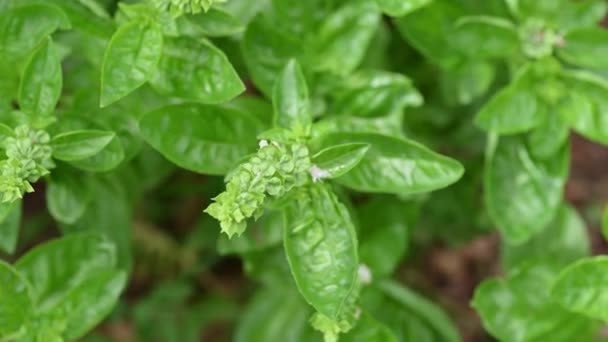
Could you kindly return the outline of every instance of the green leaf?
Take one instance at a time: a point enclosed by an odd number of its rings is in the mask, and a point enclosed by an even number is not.
[[[608,43],[608,30],[598,27],[589,27],[576,29],[568,32],[564,35],[564,46],[557,50],[559,56],[567,62],[582,67],[594,69],[608,69],[608,61],[605,57],[608,53],[608,48],[606,44]]]
[[[522,244],[545,228],[555,215],[560,205],[569,167],[569,146],[564,147],[554,155],[546,159],[539,159],[532,156],[521,137],[506,137],[497,142],[490,142],[490,148],[484,175],[485,201],[489,214],[502,233],[507,242],[511,244]]]
[[[598,0],[583,1],[577,2],[565,0],[544,0],[532,1],[510,0],[512,8],[516,15],[522,19],[529,18],[537,18],[542,20],[553,27],[557,27],[563,30],[568,30],[574,28],[596,26],[606,14],[606,6],[605,2]]]
[[[163,41],[161,29],[157,25],[133,21],[119,28],[112,37],[105,51],[101,73],[101,89],[100,106],[105,107],[126,96],[141,86],[153,77],[161,57]]]
[[[512,83],[495,94],[481,109],[475,119],[475,124],[486,131],[498,134],[513,134],[525,132],[539,125],[545,120],[546,112],[546,107],[536,97],[533,88],[530,87],[533,84],[531,67],[525,66],[520,73]]]
[[[493,58],[505,58],[517,52],[520,44],[518,34],[514,25],[511,21],[499,17],[485,16],[466,16],[459,19],[455,24],[455,28],[453,34],[452,44],[460,51],[464,54],[476,59]],[[477,48],[472,49],[473,46]]]
[[[337,178],[347,173],[359,164],[371,146],[364,143],[347,143],[326,148],[314,155],[312,160],[316,167],[329,175],[322,178]]]
[[[431,3],[434,0],[376,0],[376,2],[383,12],[390,16],[397,17],[404,16],[421,8]]]
[[[608,82],[602,78],[587,72],[581,71],[565,71],[562,76],[564,81],[568,88],[565,98],[559,104],[558,111],[562,118],[577,132],[589,139],[604,144],[608,144],[608,116],[604,115],[608,109]]]
[[[516,246],[508,244],[504,244],[502,250],[502,261],[505,269],[510,270],[516,269],[528,263],[534,263],[558,267],[564,267],[573,262],[590,254],[590,242],[585,224],[574,208],[564,204],[562,204],[558,210],[556,215],[552,222],[539,234],[533,237],[522,245]]]
[[[0,250],[10,254],[14,253],[17,245],[22,213],[22,205],[21,201],[15,201],[11,202],[4,202],[0,203]]]
[[[8,338],[8,342],[12,340],[17,341],[19,336],[23,331],[20,332],[28,322],[34,311],[30,290],[30,286],[27,282],[14,268],[3,261],[0,261],[0,336]],[[18,338],[10,338],[11,334]]]
[[[97,130],[79,130],[59,134],[53,137],[50,144],[53,150],[53,158],[66,161],[74,161],[83,159],[94,156],[103,150],[114,139],[115,134],[112,132]]]
[[[327,185],[315,184],[301,189],[295,194],[295,198],[286,209],[284,231],[284,246],[293,276],[301,295],[321,314],[335,322],[350,321],[354,311],[354,302],[358,295],[358,272],[357,237],[349,212]]]
[[[562,270],[558,277],[551,288],[551,298],[568,310],[595,319],[603,321],[608,321],[608,300],[606,288],[608,281],[608,257],[604,256],[598,256],[590,258],[586,258],[575,263]]]
[[[452,103],[460,105],[464,105],[469,104],[487,92],[495,78],[496,74],[496,70],[493,64],[484,62],[477,60],[463,62],[444,71],[440,80],[443,94],[446,98],[448,103]]]
[[[404,137],[402,126],[403,124],[403,113],[398,110],[388,115],[377,117],[361,117],[348,115],[332,116],[321,120],[315,123],[312,132],[314,136],[319,137],[330,135],[337,133],[369,133],[380,134],[395,137]]]
[[[132,260],[131,256],[133,223],[132,221],[133,209],[128,197],[127,191],[125,184],[119,181],[114,172],[114,176],[106,175],[96,175],[96,177],[91,177],[88,186],[93,195],[90,200],[83,215],[73,224],[64,224],[60,225],[62,233],[70,236],[90,233],[103,234],[105,238],[110,239],[107,243],[117,250],[111,255],[115,254],[116,264],[119,268],[128,270],[131,266]]]
[[[44,39],[53,32],[58,29],[67,29],[71,26],[69,20],[66,16],[59,8],[49,5],[38,4],[34,5],[22,6],[4,12],[0,14],[0,56],[16,62],[28,54]]]
[[[550,298],[548,289],[551,285],[555,277],[553,270],[540,266],[530,266],[522,269],[506,279],[494,279],[486,280],[476,289],[472,304],[481,317],[483,325],[492,335],[500,340],[516,342],[531,341],[553,341],[557,342],[582,341],[593,341],[595,323],[579,315],[571,313],[562,308]]]
[[[274,125],[278,127],[283,127],[289,129],[299,136],[306,136],[309,134],[312,123],[311,105],[309,99],[307,84],[301,69],[297,61],[291,58],[287,63],[275,83],[273,91]]]
[[[87,158],[78,160],[70,161],[70,164],[82,170],[93,172],[106,172],[114,169],[122,163],[125,157],[125,151],[118,136],[114,136],[106,146],[99,153]]]
[[[236,342],[262,342],[273,341],[296,342],[310,342],[319,340],[320,336],[315,336],[307,321],[312,311],[308,305],[304,302],[295,290],[280,284],[275,284],[274,288],[258,291],[246,307],[241,318],[237,324],[234,340]]]
[[[422,105],[423,101],[422,96],[413,85],[411,80],[403,75],[395,73],[380,71],[365,70],[354,73],[343,80],[341,88],[336,91],[335,101],[329,111],[333,114],[366,117],[378,117],[402,110],[404,106],[416,107]]]
[[[219,175],[223,175],[229,172],[241,158],[255,150],[256,144],[256,134],[262,129],[260,124],[253,118],[239,111],[224,107],[195,104],[182,104],[161,108],[145,115],[140,122],[141,135],[150,145],[160,152],[168,159],[183,168],[200,173]]]
[[[338,183],[353,189],[364,192],[371,192],[409,194],[433,191],[447,186],[460,179],[464,171],[462,165],[454,160],[436,153],[419,144],[409,140],[394,138],[377,134],[369,134],[357,133],[353,134],[343,133],[337,133],[322,137],[318,143],[320,147],[351,143],[363,143],[371,146],[359,164],[348,173],[336,179]]]
[[[270,127],[272,124],[273,115],[273,111],[272,104],[268,101],[261,97],[247,96],[240,96],[222,105],[226,107],[235,109],[252,116],[262,123],[266,126]]]
[[[90,200],[91,194],[85,175],[70,171],[66,169],[54,170],[47,183],[46,196],[47,205],[49,212],[53,218],[59,222],[67,224],[73,224],[83,215]]]
[[[412,316],[420,317],[424,322],[432,327],[440,336],[440,341],[453,342],[460,342],[461,338],[454,324],[444,311],[434,303],[410,290],[391,280],[382,280],[376,286],[388,297],[397,303],[404,309],[414,313]]]
[[[227,101],[235,97],[244,91],[245,87],[227,58],[223,52],[208,42],[189,37],[179,37],[175,38],[165,38],[163,45],[163,53],[158,66],[158,70],[150,82],[155,89],[164,94],[184,99],[206,103],[219,103]]]
[[[62,76],[61,61],[57,53],[55,46],[50,38],[43,41],[41,45],[34,51],[26,65],[22,76],[19,91],[19,100],[20,108],[23,112],[32,117],[47,116],[52,114],[59,99],[61,93],[63,80]]]
[[[272,19],[268,16],[260,15],[253,20],[248,26],[244,34],[242,45],[243,55],[245,63],[253,81],[258,88],[266,95],[270,98],[272,94],[272,90],[277,76],[284,67],[286,62],[291,58],[297,58],[303,55],[303,47],[301,42],[278,29]]]
[[[391,275],[396,268],[408,249],[410,236],[418,211],[418,206],[397,201],[394,197],[383,196],[373,198],[370,202],[359,208],[357,212],[360,220],[360,241],[359,251],[361,262],[370,268],[373,279],[380,279]]]
[[[549,110],[554,113],[547,115],[544,122],[535,128],[533,130],[528,137],[528,145],[531,153],[534,157],[541,158],[550,158],[551,155],[555,155],[562,148],[567,144],[570,131],[567,122],[558,115],[552,115],[555,113],[560,111],[553,107]]]
[[[433,1],[432,3],[409,15],[395,19],[395,23],[402,36],[417,50],[427,58],[445,67],[454,65],[460,61],[461,57],[461,52],[452,45],[451,39],[453,36],[453,26],[457,19],[468,13],[457,3],[453,1]]]
[[[0,146],[3,146],[1,145],[5,139],[9,137],[15,137],[15,134],[13,128],[5,124],[1,123],[0,124]]]
[[[316,52],[314,68],[319,71],[327,71],[344,75],[354,70],[361,62],[379,24],[381,16],[373,2],[369,1],[348,1],[339,9],[328,16],[321,26],[312,50]]]
[[[340,341],[353,342],[397,342],[397,339],[392,331],[387,326],[373,318],[372,316],[364,312],[359,318],[355,327],[351,331],[340,337]]]
[[[113,269],[116,264],[116,254],[114,245],[106,239],[96,234],[77,234],[50,241],[35,247],[18,260],[15,267],[32,286],[32,296],[40,312],[49,312],[69,301],[70,292],[100,272]]]
[[[116,304],[119,296],[126,284],[127,279],[126,272],[117,270],[104,270],[93,274],[77,286],[71,289],[59,306],[55,310],[58,312],[64,313],[67,323],[65,335],[68,340],[75,340],[81,338],[98,324],[109,314]]]
[[[235,35],[244,31],[245,27],[239,20],[239,19],[222,9],[218,8],[212,8],[205,13],[200,13],[184,18],[201,34],[208,37],[219,37]],[[180,25],[179,20],[177,25]]]
[[[91,0],[28,0],[29,3],[33,3],[51,5],[58,7],[63,11],[71,23],[74,29],[93,36],[105,39],[109,39],[114,31],[114,24],[103,8],[97,3]]]

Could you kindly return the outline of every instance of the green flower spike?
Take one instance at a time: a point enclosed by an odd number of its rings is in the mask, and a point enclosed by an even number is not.
[[[226,0],[151,0],[154,5],[158,8],[164,11],[168,11],[175,17],[185,14],[195,14],[200,12],[209,10],[209,9],[213,3],[223,2]]]
[[[42,130],[32,130],[27,125],[23,125],[16,128],[14,137],[9,137],[4,140],[4,147],[7,159],[0,162],[0,192],[2,195],[2,202],[10,202],[22,198],[25,193],[33,192],[34,190],[31,184],[35,182],[41,177],[49,173],[49,169],[53,168],[54,164],[51,158],[52,150],[49,145],[50,139],[49,134]]]
[[[268,196],[275,198],[280,198],[293,188],[306,184],[310,179],[309,171],[311,164],[309,150],[305,145],[300,144],[284,145],[274,142],[262,140],[258,152],[246,162],[238,166],[231,176],[224,192],[214,198],[214,202],[205,211],[220,222],[221,228],[229,237],[235,234],[240,235],[245,231],[248,219],[252,217],[256,219],[262,215],[264,204]]]

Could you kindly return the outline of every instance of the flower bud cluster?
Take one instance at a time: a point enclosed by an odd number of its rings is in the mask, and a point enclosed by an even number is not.
[[[234,234],[240,235],[245,231],[248,217],[259,218],[263,212],[265,202],[268,197],[279,198],[295,187],[301,186],[307,183],[310,179],[308,171],[311,166],[309,151],[305,145],[300,144],[284,145],[262,141],[258,152],[234,171],[227,184],[226,191],[215,197],[214,202],[205,211],[218,220],[222,230],[230,236]]]
[[[168,11],[175,17],[185,14],[193,14],[208,10],[214,2],[223,2],[223,0],[157,0],[152,0],[153,4],[158,8],[164,11]]]
[[[10,202],[22,198],[24,193],[33,192],[33,188],[30,183],[36,182],[41,177],[49,173],[49,169],[53,168],[54,164],[51,158],[52,150],[49,144],[50,140],[49,134],[42,130],[38,130],[30,129],[27,125],[23,125],[16,128],[14,132],[14,136],[5,138],[3,145],[7,159],[0,162],[0,191],[2,202]]]

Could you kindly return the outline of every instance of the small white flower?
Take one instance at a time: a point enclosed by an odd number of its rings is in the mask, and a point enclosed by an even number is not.
[[[259,141],[259,148],[263,148],[269,145],[268,141],[264,139],[263,139]]]
[[[360,280],[362,284],[367,285],[371,283],[373,279],[371,271],[367,265],[363,264],[361,264],[358,269],[358,275]]]
[[[331,173],[326,170],[324,170],[315,165],[312,165],[309,170],[309,172],[312,178],[313,178],[313,182],[317,182],[323,179],[325,179],[331,177]]]
[[[361,317],[362,311],[360,307],[356,307],[355,312],[355,319],[357,319],[357,320]]]

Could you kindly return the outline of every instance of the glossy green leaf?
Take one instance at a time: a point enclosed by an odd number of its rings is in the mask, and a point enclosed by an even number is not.
[[[284,67],[286,62],[291,58],[297,58],[303,55],[303,48],[302,43],[295,38],[278,29],[271,18],[268,16],[261,15],[257,17],[248,25],[243,38],[242,47],[244,60],[253,81],[258,88],[270,98],[276,78]]]
[[[531,70],[527,66],[512,83],[495,94],[481,109],[475,119],[475,124],[486,131],[499,134],[512,134],[525,132],[537,126],[545,120],[546,112],[546,107],[537,99],[531,86],[533,83],[531,77]]]
[[[476,289],[472,304],[480,315],[484,326],[492,335],[500,340],[517,342],[524,341],[545,341],[566,342],[575,340],[586,341],[592,341],[595,333],[595,323],[579,315],[568,312],[551,299],[549,295],[549,289],[555,277],[551,269],[538,266],[530,266],[522,269],[506,279],[494,279],[486,280]]]
[[[551,288],[551,298],[568,310],[577,313],[596,319],[603,321],[608,321],[608,293],[606,290],[606,284],[608,281],[608,258],[605,256],[595,256],[597,257],[583,259],[571,265],[563,270],[553,284]]]
[[[355,167],[363,158],[371,146],[364,143],[347,143],[326,148],[314,155],[312,160],[317,168],[328,174],[328,178],[337,178],[347,173]]]
[[[208,42],[188,37],[180,37],[176,38],[165,38],[163,45],[163,51],[156,74],[150,81],[151,85],[161,93],[175,97],[206,103],[220,103],[231,99],[243,92],[245,88],[236,72],[223,52]]]
[[[0,336],[5,337],[9,340],[17,340],[9,337],[12,335],[16,337],[20,335],[19,330],[23,328],[33,313],[34,309],[29,286],[26,281],[14,268],[3,261],[0,261]]]
[[[375,198],[358,209],[360,232],[360,241],[359,251],[361,263],[366,265],[371,271],[373,279],[380,279],[391,275],[396,268],[408,249],[410,236],[418,211],[417,206],[400,202],[393,197],[384,196]]]
[[[0,250],[10,254],[14,253],[17,245],[22,213],[22,205],[21,201],[15,201],[11,202],[4,202],[0,203]]]
[[[21,110],[32,117],[41,116],[47,116],[53,113],[61,93],[63,80],[62,76],[61,61],[54,44],[50,39],[46,39],[42,43],[32,54],[24,69],[19,90],[19,102]]]
[[[361,62],[380,21],[381,16],[373,2],[366,1],[345,2],[341,8],[329,15],[320,27],[313,49],[316,53],[314,67],[318,71],[330,71],[339,74],[347,74],[354,70]]]
[[[388,297],[397,303],[406,310],[413,312],[413,316],[419,316],[425,323],[430,325],[439,335],[441,341],[452,342],[457,342],[462,340],[453,322],[442,309],[427,299],[391,280],[383,280],[377,284],[378,288]]]
[[[47,206],[50,214],[56,221],[68,224],[73,224],[83,215],[90,199],[91,193],[87,183],[86,177],[82,174],[69,171],[66,169],[61,169],[53,172],[47,184],[46,195]]]
[[[66,295],[59,305],[55,308],[56,312],[66,315],[67,326],[65,335],[68,340],[76,340],[81,338],[98,324],[109,314],[114,307],[120,294],[126,285],[127,277],[125,271],[113,270],[106,270],[93,274],[77,286],[73,288]]]
[[[11,60],[16,61],[30,53],[33,48],[49,35],[58,29],[66,29],[70,27],[69,19],[66,16],[59,8],[50,5],[37,4],[18,7],[4,12],[0,14],[0,55]]]
[[[224,106],[238,110],[255,118],[269,127],[272,125],[273,111],[272,104],[268,101],[261,97],[247,96],[240,96],[222,105]]]
[[[419,9],[431,3],[434,0],[376,0],[376,2],[382,10],[384,12],[390,16],[398,17],[406,15]]]
[[[397,342],[397,339],[392,331],[387,326],[373,318],[372,316],[367,313],[362,313],[357,322],[355,327],[347,333],[340,337],[340,341],[355,342]]]
[[[15,267],[32,286],[32,293],[34,301],[41,312],[46,312],[53,309],[64,301],[70,292],[92,277],[100,272],[113,269],[116,264],[115,246],[106,239],[96,234],[79,234],[64,237],[36,246],[17,261]]]
[[[261,129],[261,125],[253,118],[239,111],[223,107],[198,104],[183,104],[164,107],[147,114],[140,120],[140,127],[143,138],[153,147],[174,163],[183,168],[202,173],[221,175],[226,174],[241,158],[255,150],[256,144],[256,135]]]
[[[196,30],[205,36],[210,37],[218,37],[235,35],[244,31],[245,27],[239,20],[241,17],[237,18],[221,8],[211,8],[209,11],[188,16],[186,20],[195,26]]]
[[[608,53],[608,47],[605,46],[608,42],[608,31],[603,28],[597,27],[590,27],[577,29],[567,32],[564,36],[565,43],[563,47],[557,50],[559,56],[567,62],[582,67],[594,69],[608,69],[608,61],[605,57]]]
[[[107,146],[108,146],[115,136],[116,135],[112,132],[97,130],[78,130],[59,134],[52,139],[50,144],[53,150],[53,158],[66,161],[72,161],[79,160],[94,156],[103,150]]]
[[[370,145],[369,150],[358,165],[345,175],[336,179],[337,182],[350,188],[364,192],[371,192],[409,194],[432,191],[445,187],[457,181],[462,175],[464,170],[461,164],[454,160],[436,153],[419,144],[409,140],[394,138],[377,134],[360,134],[337,133],[322,137],[319,143],[321,147],[350,143],[362,143]]]
[[[276,126],[289,129],[299,135],[308,135],[312,122],[311,105],[309,99],[308,88],[302,71],[297,61],[291,58],[285,66],[283,70],[279,75],[275,83],[273,90],[274,124]]]
[[[237,325],[234,340],[236,342],[259,342],[274,341],[297,342],[319,341],[321,337],[308,326],[308,319],[312,311],[295,290],[276,283],[274,288],[258,291],[248,304],[242,316]]]
[[[90,157],[78,160],[70,161],[70,164],[82,170],[93,172],[106,172],[114,169],[122,163],[125,157],[125,152],[120,139],[118,136],[114,136],[106,146],[98,153]]]
[[[563,78],[568,87],[568,91],[565,97],[559,105],[558,112],[565,121],[569,123],[574,130],[591,140],[604,144],[608,144],[608,117],[604,114],[608,108],[608,82],[602,78],[587,72],[581,71],[569,71],[563,73]]]
[[[367,117],[378,117],[390,114],[395,111],[401,111],[405,106],[416,107],[422,105],[423,101],[422,95],[415,89],[410,79],[400,74],[381,71],[364,70],[355,73],[346,77],[341,85],[341,88],[336,91],[335,101],[330,110],[331,114]]]
[[[284,246],[293,276],[300,292],[307,302],[323,315],[334,321],[347,320],[354,312],[354,302],[358,295],[358,272],[357,237],[349,212],[327,185],[316,184],[297,190],[296,197],[286,210],[284,232]]]
[[[337,133],[369,133],[380,134],[395,137],[404,137],[403,130],[403,112],[396,111],[389,115],[377,117],[360,117],[348,115],[332,116],[315,123],[312,132],[314,136],[319,137],[330,135]]]
[[[516,53],[520,43],[517,31],[514,25],[511,21],[499,17],[483,16],[466,16],[461,18],[455,23],[455,27],[453,35],[452,44],[465,55],[478,59],[489,58],[503,58]],[[477,47],[473,49],[470,47]]]
[[[550,266],[563,267],[590,254],[590,243],[585,223],[573,207],[563,204],[559,208],[555,217],[538,235],[534,236],[524,244],[517,246],[513,246],[508,244],[504,244],[502,250],[502,259],[504,267],[508,270],[513,270],[528,263],[537,263]]]
[[[161,29],[156,25],[134,21],[121,27],[115,32],[106,49],[101,72],[101,89],[100,106],[105,107],[126,96],[142,85],[153,77],[162,54],[163,39]]]
[[[567,176],[570,156],[568,146],[563,148],[554,155],[546,159],[539,159],[532,156],[521,137],[505,137],[496,142],[490,142],[496,146],[491,146],[486,165],[484,179],[485,201],[489,214],[502,233],[507,242],[513,244],[520,244],[526,241],[546,227],[555,215],[560,205]]]

